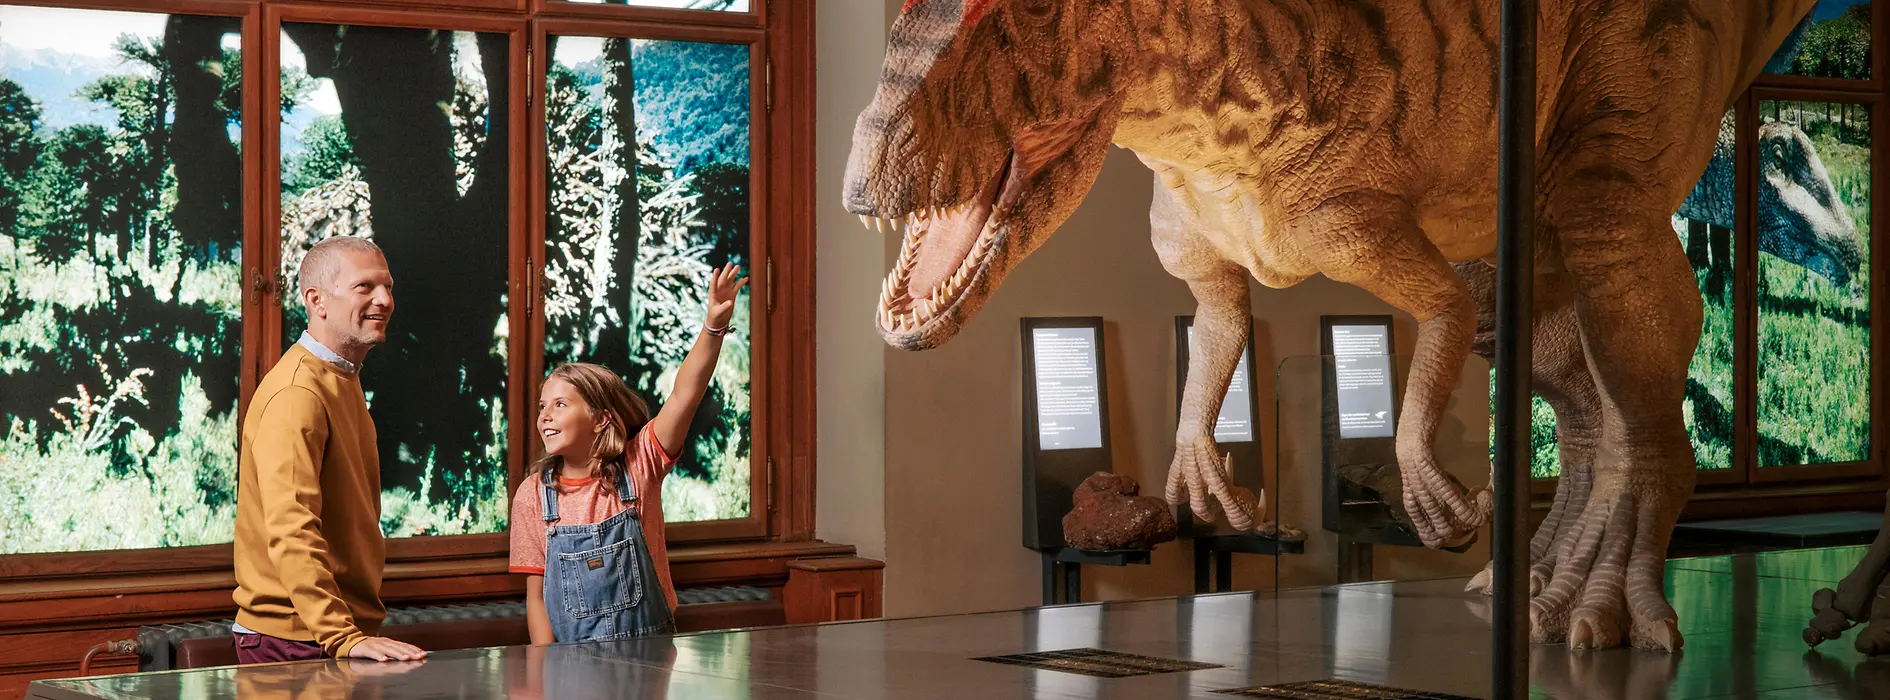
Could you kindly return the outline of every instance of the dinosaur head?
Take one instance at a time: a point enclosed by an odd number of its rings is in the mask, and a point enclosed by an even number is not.
[[[1862,245],[1847,207],[1839,197],[1810,139],[1797,127],[1785,123],[1773,122],[1760,125],[1758,145],[1761,176],[1759,211],[1762,248],[1829,280],[1834,286],[1844,287],[1859,270]]]
[[[870,226],[903,233],[900,256],[884,282],[876,324],[887,344],[911,351],[941,346],[974,316],[1008,273],[1052,234],[1080,204],[1101,168],[1121,106],[1130,62],[1128,20],[1120,4],[1048,0],[908,0],[892,28],[876,97],[857,119],[844,185],[844,206]]]

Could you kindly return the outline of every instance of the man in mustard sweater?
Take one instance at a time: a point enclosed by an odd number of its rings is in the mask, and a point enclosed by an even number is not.
[[[427,653],[409,644],[376,636],[386,613],[379,597],[385,553],[379,522],[380,480],[376,434],[357,373],[368,350],[383,342],[394,305],[391,273],[378,247],[363,238],[335,237],[314,246],[303,259],[297,286],[309,319],[307,330],[262,379],[248,406],[241,443],[234,553],[237,613],[234,631],[240,664],[355,656],[383,661],[420,659]]]

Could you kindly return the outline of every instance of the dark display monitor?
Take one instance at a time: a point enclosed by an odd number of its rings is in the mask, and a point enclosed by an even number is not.
[[[1038,550],[1065,547],[1061,519],[1073,506],[1073,492],[1091,473],[1111,471],[1109,419],[1103,321],[1100,317],[1020,318],[1022,347],[1023,541],[1026,547]]]

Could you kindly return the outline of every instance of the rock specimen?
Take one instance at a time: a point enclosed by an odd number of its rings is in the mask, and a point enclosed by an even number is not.
[[[1139,484],[1131,477],[1104,472],[1097,472],[1083,481],[1073,494],[1074,507],[1062,520],[1065,538],[1071,547],[1086,550],[1144,550],[1177,537],[1177,524],[1168,504],[1163,499],[1139,495]]]

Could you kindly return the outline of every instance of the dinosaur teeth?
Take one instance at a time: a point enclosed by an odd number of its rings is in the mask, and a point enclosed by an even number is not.
[[[862,224],[867,230],[871,231],[872,229],[871,217],[864,214],[860,214],[859,218]]]

